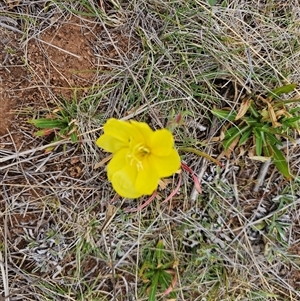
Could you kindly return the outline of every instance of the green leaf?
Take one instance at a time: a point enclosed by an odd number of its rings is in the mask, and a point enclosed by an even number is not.
[[[289,110],[289,112],[292,116],[293,115],[298,112],[300,111],[300,107],[299,106],[297,107]],[[300,102],[300,99],[299,100]]]
[[[232,126],[232,127],[228,129],[225,133],[225,139],[227,139],[231,137],[236,135],[236,133],[240,134],[240,129],[236,126]]]
[[[289,171],[289,167],[286,159],[283,153],[274,145],[270,145],[271,148],[273,152],[273,157],[272,159],[274,163],[277,168],[282,174],[285,177],[289,180],[293,177],[290,173]]]
[[[32,124],[38,128],[47,129],[62,128],[68,126],[68,124],[66,121],[62,120],[56,120],[58,119],[53,120],[45,118],[42,118],[38,119],[34,119],[27,121],[31,124]]]
[[[163,291],[165,291],[172,287],[173,290],[172,286],[172,282],[173,276],[166,271],[162,270],[161,270],[160,274],[159,283],[160,284]],[[168,295],[170,297],[174,296],[174,292],[170,291]]]
[[[260,117],[258,116],[260,115],[255,106],[252,102],[249,108],[249,111],[251,114],[252,115],[256,118]]]
[[[249,126],[248,125],[248,130],[247,128],[241,137],[239,141],[239,145],[238,143],[239,146],[246,142],[252,133],[253,129]]]
[[[257,129],[254,130],[255,136],[255,142],[256,154],[257,156],[261,156],[262,152],[263,145],[267,144],[265,142],[265,140],[264,133]]]
[[[74,143],[78,142],[78,138],[76,132],[73,132],[70,136],[72,143]]]
[[[159,277],[160,275],[159,270],[154,276],[154,277],[151,282],[151,284],[149,296],[148,301],[155,301],[156,299],[156,294],[158,283]]]
[[[212,111],[213,115],[214,115],[219,118],[222,119],[232,121],[236,118],[236,114],[237,113],[226,110],[217,109],[213,109]]]
[[[249,117],[245,117],[244,119],[247,124],[252,126],[254,127],[261,126],[261,123],[257,120],[258,119],[253,117],[247,116]]]
[[[225,134],[225,138],[223,142],[223,146],[225,150],[227,150],[235,139],[237,139],[237,137],[239,137],[250,127],[246,125],[241,129],[240,129],[237,127],[233,127],[228,130]]]
[[[226,0],[225,0],[221,3],[221,7],[228,7],[228,4]]]
[[[268,144],[276,145],[280,145],[281,147],[282,143],[278,138],[277,140],[276,136],[270,133],[266,132],[265,134],[266,136],[267,141],[268,139]]]
[[[238,137],[240,137],[241,134],[239,130],[237,130],[236,133],[225,140],[223,142],[223,146],[225,150],[227,150],[235,139]]]
[[[64,137],[62,136],[67,136],[67,135],[69,131],[68,127],[64,127],[63,129],[62,127],[59,133],[59,136]]]
[[[273,151],[270,145],[270,144],[267,143],[267,144],[263,146],[263,152],[264,156],[269,157],[269,158],[273,157]]]
[[[269,128],[268,130],[264,130],[266,133],[267,131],[270,132],[272,134],[281,136],[289,140],[293,143],[295,143],[295,139],[292,137],[286,134],[281,132],[280,129]],[[281,145],[282,145],[281,141],[280,144]]]
[[[164,290],[168,288],[170,285],[172,281],[172,277],[167,271],[163,270],[161,270],[160,273],[159,284],[161,284]]]
[[[212,6],[216,4],[217,2],[217,0],[207,0],[208,4]]]
[[[156,246],[156,249],[154,255],[154,259],[155,257],[157,261],[157,265],[158,267],[161,266],[162,259],[163,257],[163,253],[164,245],[162,240],[159,240]]]
[[[291,124],[296,122],[300,120],[300,116],[296,116],[298,117],[293,117],[284,119],[284,123],[286,123]]]
[[[268,94],[269,97],[274,98],[275,98],[281,95],[282,94],[289,93],[293,91],[294,91],[294,90],[297,86],[297,84],[289,84],[284,86],[274,89],[275,90],[273,90],[269,93]]]

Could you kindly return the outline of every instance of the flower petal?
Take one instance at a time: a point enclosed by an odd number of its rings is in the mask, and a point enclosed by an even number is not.
[[[179,155],[175,149],[171,149],[171,151],[168,156],[156,156],[151,154],[149,157],[149,161],[151,166],[155,169],[157,173],[159,178],[167,177],[170,176],[176,172],[180,167],[181,162],[180,159]]]
[[[171,132],[169,130],[165,129],[161,129],[156,131],[155,131],[148,141],[148,145],[151,151],[151,154],[153,154],[157,156],[167,156],[173,149],[174,143],[174,139]]]
[[[130,138],[135,130],[132,125],[128,122],[111,118],[105,124],[103,128],[104,129],[104,133],[96,142],[97,145],[107,151],[110,152],[114,153],[124,147],[128,146],[129,144]]]
[[[145,158],[142,163],[143,164],[143,168],[139,170],[138,169],[137,179],[136,177],[135,187],[137,191],[144,195],[151,195],[157,188],[159,181],[159,177],[157,173],[156,169],[151,166],[151,162],[146,158]]]
[[[128,143],[124,143],[123,141],[116,139],[114,137],[104,134],[103,135],[99,137],[96,141],[96,145],[108,152],[115,153],[123,148],[128,147]]]
[[[137,176],[137,169],[129,164],[127,159],[127,155],[129,150],[128,148],[124,148],[116,153],[114,155],[107,167],[107,172],[108,178],[112,183],[112,185],[115,190],[120,196],[130,198],[136,198],[143,195],[137,191],[135,187],[135,183]]]
[[[129,151],[129,149],[128,148],[124,148],[114,154],[112,159],[110,161],[107,166],[107,171],[108,179],[111,181],[113,174],[120,170],[125,168],[128,163],[127,162],[127,155]]]
[[[126,168],[120,170],[113,174],[112,179],[111,178],[112,185],[115,190],[120,196],[128,198],[137,198],[143,195],[144,194],[138,191],[137,191],[134,185],[134,184],[136,177],[136,171],[129,166],[124,167]]]
[[[143,122],[139,122],[132,120],[130,122],[140,133],[145,140],[145,138],[147,139],[151,137],[154,133],[154,131],[150,128],[148,124]]]
[[[136,145],[142,145],[147,146],[147,140],[152,136],[154,132],[153,131],[149,126],[149,125],[143,122],[137,122],[133,120],[130,121],[130,122],[134,129],[131,136],[130,145],[131,148],[134,149]]]

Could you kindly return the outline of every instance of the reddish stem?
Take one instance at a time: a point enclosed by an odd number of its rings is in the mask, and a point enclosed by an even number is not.
[[[178,183],[176,187],[171,193],[162,203],[162,204],[167,202],[177,193],[180,188],[181,183],[182,179],[182,177],[180,173],[179,175],[179,179]]]
[[[193,179],[196,191],[197,190],[201,195],[202,191],[201,185],[199,181],[199,180],[192,169],[184,163],[181,163],[182,168],[190,173]]]
[[[153,201],[157,194],[157,189],[146,202],[136,208],[128,209],[130,208],[125,208],[124,211],[127,212],[137,212],[141,210],[151,203]]]

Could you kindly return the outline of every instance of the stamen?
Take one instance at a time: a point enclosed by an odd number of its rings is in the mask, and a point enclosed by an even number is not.
[[[140,144],[135,145],[132,149],[130,153],[128,153],[127,157],[130,161],[130,165],[134,165],[135,164],[137,169],[139,170],[143,169],[143,165],[142,162],[143,158],[149,154],[150,154],[150,150],[147,147],[140,143]]]

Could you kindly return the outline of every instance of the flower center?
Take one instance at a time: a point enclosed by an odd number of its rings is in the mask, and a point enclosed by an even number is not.
[[[129,160],[130,158],[130,163],[131,165],[135,164],[138,170],[143,169],[143,164],[142,162],[145,157],[150,154],[150,149],[146,146],[140,143],[134,146],[131,151],[128,155]]]

